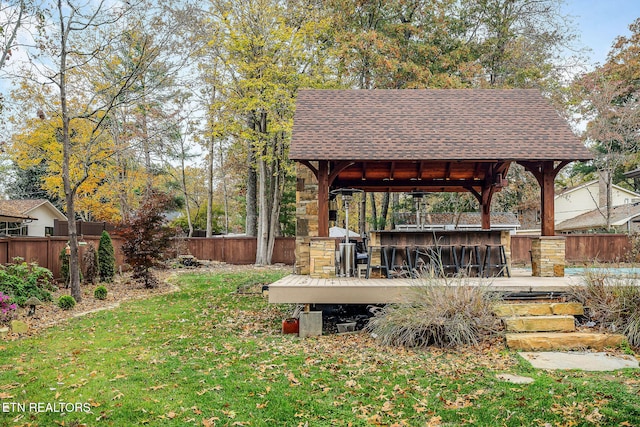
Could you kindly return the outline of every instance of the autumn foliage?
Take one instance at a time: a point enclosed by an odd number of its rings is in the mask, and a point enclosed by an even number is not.
[[[144,283],[146,288],[156,288],[157,280],[151,271],[152,267],[160,265],[163,258],[164,252],[170,243],[170,238],[174,235],[174,231],[165,225],[166,219],[162,214],[174,204],[172,198],[165,194],[153,191],[149,191],[139,209],[123,222],[119,228],[119,234],[125,241],[121,247],[126,261],[133,269],[133,278],[138,281]]]

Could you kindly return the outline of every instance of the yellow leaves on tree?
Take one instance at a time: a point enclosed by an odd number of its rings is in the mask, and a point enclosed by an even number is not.
[[[108,134],[95,132],[94,122],[86,119],[72,119],[71,124],[70,180],[75,191],[76,211],[88,219],[104,221],[117,221],[120,217],[118,199],[122,185],[117,185],[114,179],[120,175],[113,159],[118,149]],[[15,134],[9,151],[14,162],[21,168],[27,168],[45,164],[47,171],[41,186],[51,194],[64,199],[62,175],[62,146],[60,140],[62,124],[59,116],[48,119],[31,119],[25,122],[22,132]],[[129,181],[125,187],[136,188]]]

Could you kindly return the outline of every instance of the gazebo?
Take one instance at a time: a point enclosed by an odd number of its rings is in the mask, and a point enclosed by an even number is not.
[[[537,90],[495,90],[458,89],[452,90],[301,90],[298,95],[289,157],[297,163],[297,221],[296,274],[330,274],[331,269],[314,260],[325,255],[313,253],[312,246],[325,247],[328,254],[334,249],[321,241],[329,236],[329,197],[332,190],[342,188],[362,189],[366,192],[469,192],[475,196],[480,205],[482,230],[490,230],[491,198],[507,184],[506,177],[511,164],[518,163],[534,175],[540,185],[541,223],[541,237],[533,242],[533,275],[562,275],[564,266],[564,240],[554,231],[554,180],[561,169],[571,162],[588,160],[593,157],[550,104]],[[557,258],[562,258],[562,269],[558,267]]]

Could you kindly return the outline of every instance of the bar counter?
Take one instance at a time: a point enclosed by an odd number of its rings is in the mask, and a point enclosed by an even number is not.
[[[392,245],[403,246],[449,245],[498,245],[502,244],[509,248],[509,232],[502,230],[403,230],[380,230],[380,231],[370,231],[368,246],[388,246]]]

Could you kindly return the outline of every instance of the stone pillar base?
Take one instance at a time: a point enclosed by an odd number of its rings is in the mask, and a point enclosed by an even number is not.
[[[309,250],[310,268],[310,276],[313,278],[329,278],[336,277],[336,247],[335,249],[336,243],[334,238],[311,238]]]
[[[297,237],[296,239],[295,256],[294,273],[300,275],[310,275],[310,237]]]
[[[533,239],[531,252],[532,258],[532,275],[538,277],[564,277],[565,259],[565,237],[561,236],[541,236]]]
[[[299,322],[299,337],[304,338],[308,337],[321,336],[322,334],[322,311],[311,311],[300,313]]]

